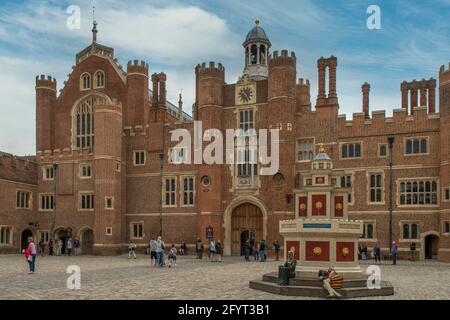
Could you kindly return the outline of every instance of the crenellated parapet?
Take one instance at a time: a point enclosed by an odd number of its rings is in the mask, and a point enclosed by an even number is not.
[[[56,92],[57,82],[57,81],[54,77],[50,76],[43,75],[40,75],[36,76],[36,90],[41,89],[48,89],[52,90]]]
[[[289,53],[289,51],[287,50],[282,50],[280,54],[279,51],[274,51],[269,57],[269,70],[272,68],[279,67],[283,67],[287,66],[296,67],[296,56],[294,52]]]
[[[148,76],[149,71],[149,67],[147,63],[145,61],[133,60],[134,61],[129,61],[127,65],[127,76],[133,75],[136,74],[141,74],[147,76]]]
[[[440,86],[446,83],[447,83],[447,85],[450,80],[450,63],[449,61],[448,69],[446,70],[444,65],[443,64],[440,68],[439,75],[439,80]]]
[[[370,118],[367,118],[366,112],[353,113],[353,120],[347,120],[346,115],[339,115],[337,121],[339,132],[347,136],[358,135],[366,136],[377,135],[381,132],[388,134],[392,133],[402,133],[397,129],[401,127],[404,132],[413,132],[418,130],[427,131],[439,131],[440,121],[440,114],[428,114],[426,107],[415,107],[412,115],[408,114],[407,109],[393,109],[393,117],[387,117],[385,110],[381,110],[373,111]]]
[[[220,63],[219,62],[216,66],[216,63],[212,61],[207,64],[207,63],[198,64],[195,69],[196,74],[200,77],[214,77],[222,79],[225,79],[225,70],[224,66]]]
[[[223,106],[223,93],[225,82],[225,68],[221,63],[209,62],[209,64],[204,63],[197,65],[195,69],[196,79],[196,102],[197,106],[196,111],[204,106],[212,105],[217,106]]]
[[[40,165],[46,165],[63,162],[78,162],[89,161],[93,160],[93,149],[84,149],[74,150],[71,148],[64,148],[62,149],[46,150],[37,152],[37,160]]]
[[[2,152],[0,152],[0,179],[15,181],[26,183],[35,184],[37,183],[37,170],[38,166],[36,161],[31,157],[22,157]]]

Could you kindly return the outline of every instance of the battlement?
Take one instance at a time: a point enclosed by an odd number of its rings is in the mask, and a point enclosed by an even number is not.
[[[443,64],[440,68],[439,75],[439,80],[441,85],[444,82],[450,81],[450,63],[449,61],[448,69],[446,70],[444,65]]]
[[[204,76],[214,77],[218,77],[222,79],[224,79],[225,75],[225,67],[220,63],[219,62],[216,66],[216,63],[212,61],[207,64],[207,63],[198,64],[195,69],[196,73],[196,74]]]
[[[296,85],[298,85],[310,88],[310,83],[309,79],[306,79],[306,80],[302,78],[299,78],[298,84]]]
[[[56,90],[57,81],[55,77],[43,75],[39,75],[37,76],[36,77],[36,88],[47,88],[51,89]]]
[[[144,61],[134,60],[133,61],[129,60],[127,66],[127,73],[141,73],[147,75],[148,75],[149,68],[148,64]]]
[[[21,182],[35,184],[37,181],[37,164],[32,157],[21,157],[6,153],[0,151],[0,179],[3,179]]]
[[[274,51],[269,57],[269,68],[273,67],[282,66],[286,66],[286,65],[294,67],[296,66],[296,56],[294,52],[289,53],[289,51],[287,50],[282,50],[280,55],[279,51]]]
[[[395,127],[402,127],[406,129],[410,128],[412,131],[421,128],[428,129],[434,129],[439,130],[440,120],[439,114],[427,114],[427,107],[414,107],[414,113],[409,115],[407,110],[403,108],[399,109],[393,109],[393,117],[386,117],[386,113],[385,110],[378,110],[372,111],[370,119],[364,112],[353,113],[353,119],[348,121],[345,114],[339,115],[337,121],[339,127],[343,128],[347,127],[347,130],[355,131],[361,134],[365,134],[369,135],[381,132],[389,132],[393,130],[392,124],[395,124]]]
[[[37,160],[42,164],[53,164],[54,162],[69,161],[82,161],[93,160],[93,150],[89,149],[75,150],[70,149],[72,148],[64,148],[63,150],[59,149],[39,151],[37,153]]]

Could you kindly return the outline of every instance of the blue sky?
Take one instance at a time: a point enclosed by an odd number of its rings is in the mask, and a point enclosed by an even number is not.
[[[141,59],[149,63],[151,73],[165,71],[168,75],[168,98],[176,102],[178,94],[182,89],[186,108],[189,113],[194,99],[194,69],[196,64],[206,61],[222,62],[226,68],[226,81],[232,84],[242,72],[244,61],[242,43],[248,31],[253,27],[255,19],[260,20],[272,43],[271,51],[285,49],[296,51],[298,77],[310,79],[312,87],[312,102],[314,106],[317,93],[317,58],[333,55],[338,57],[337,89],[341,108],[340,112],[350,118],[353,112],[361,112],[361,84],[366,81],[371,84],[371,110],[386,109],[389,116],[393,109],[400,107],[400,82],[438,76],[439,67],[450,62],[450,0],[435,0],[419,1],[411,0],[367,1],[257,0],[240,1],[236,0],[190,0],[186,1],[164,0],[137,1],[133,0],[87,0],[9,1],[2,0],[0,6],[0,150],[16,154],[33,154],[35,150],[35,98],[34,83],[36,74],[46,74],[57,77],[59,90],[75,62],[75,54],[91,43],[92,3],[96,5],[96,18],[99,24],[98,42],[116,48],[115,56],[124,67],[128,60]],[[378,5],[381,9],[382,30],[369,30],[366,26],[368,5]],[[81,30],[69,30],[66,26],[68,5],[78,5],[81,9]]]

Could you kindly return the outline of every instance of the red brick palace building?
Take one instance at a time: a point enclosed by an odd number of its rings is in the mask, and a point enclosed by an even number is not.
[[[388,251],[390,186],[392,184],[392,239],[399,243],[400,253],[407,257],[412,242],[417,244],[417,257],[450,261],[450,70],[441,66],[438,80],[431,79],[401,83],[401,108],[394,110],[392,117],[386,117],[385,111],[369,111],[369,83],[362,84],[362,109],[349,120],[340,113],[336,83],[337,57],[318,59],[318,95],[313,108],[309,80],[297,79],[297,57],[285,50],[269,52],[272,43],[258,23],[248,34],[243,45],[245,70],[237,83],[225,83],[225,66],[211,62],[195,67],[196,97],[192,117],[182,112],[182,101],[177,107],[166,100],[166,77],[165,73],[151,74],[146,62],[130,61],[125,70],[120,66],[112,48],[97,43],[97,28],[94,24],[92,44],[76,55],[76,63],[58,94],[56,79],[50,76],[36,76],[36,157],[22,157],[0,153],[0,252],[17,252],[28,235],[46,239],[80,237],[83,253],[116,254],[123,252],[131,238],[143,251],[150,237],[159,235],[161,225],[166,243],[194,243],[197,237],[206,240],[208,227],[212,228],[214,238],[222,240],[226,254],[240,254],[242,241],[248,238],[265,239],[270,243],[278,237],[279,220],[293,219],[313,203],[302,200],[302,191],[312,181],[302,178],[310,173],[311,162],[322,144],[333,161],[334,169],[345,172],[345,176],[333,182],[336,186],[351,189],[345,203],[349,218],[364,221],[364,233],[360,241],[370,247],[378,241],[384,251]],[[272,176],[260,176],[255,165],[178,165],[171,163],[170,151],[177,143],[171,141],[171,131],[181,128],[193,131],[193,121],[202,121],[203,129],[252,128],[280,128],[280,171]],[[392,171],[390,165],[389,137],[395,138],[392,145]],[[435,104],[436,94],[440,95],[438,113]]]

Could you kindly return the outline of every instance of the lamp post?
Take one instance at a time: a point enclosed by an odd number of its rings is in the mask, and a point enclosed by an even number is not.
[[[164,155],[162,152],[160,155],[159,153],[160,163],[160,194],[159,198],[160,208],[160,230],[159,234],[162,238],[163,232],[163,226],[162,215],[163,211],[162,202],[162,196],[163,178],[163,165]]]
[[[389,151],[389,159],[390,157],[389,166],[389,172],[390,170],[389,177],[390,175],[389,182],[389,252],[392,253],[392,228],[393,200],[393,146],[395,139],[394,137],[388,137]]]

